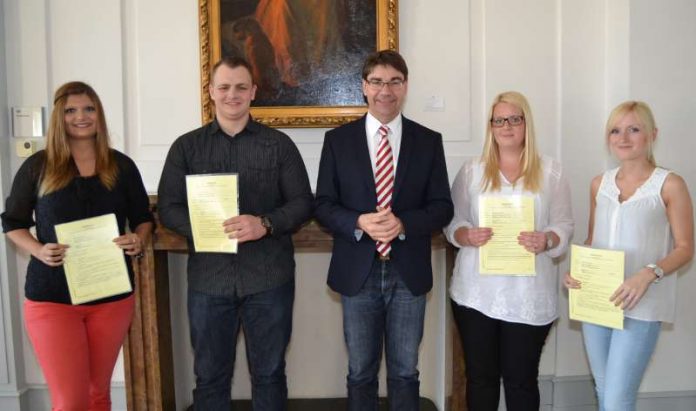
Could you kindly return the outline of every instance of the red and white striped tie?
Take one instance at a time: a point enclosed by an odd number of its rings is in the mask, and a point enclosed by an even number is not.
[[[376,184],[377,204],[380,209],[385,209],[391,206],[392,195],[394,186],[394,170],[392,150],[388,138],[389,128],[383,124],[379,129],[379,133],[381,137],[378,146],[376,156],[376,176],[375,178]],[[377,241],[377,250],[380,255],[385,257],[388,256],[391,250],[391,246],[390,242],[384,243]]]

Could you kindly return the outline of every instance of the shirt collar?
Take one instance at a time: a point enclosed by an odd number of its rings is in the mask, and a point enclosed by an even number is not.
[[[262,127],[262,125],[254,120],[250,114],[249,120],[243,129],[236,135],[231,137],[234,137],[251,133],[251,134],[255,134],[259,132]],[[220,126],[216,118],[210,123],[210,134],[221,134],[225,136],[228,136]]]
[[[384,125],[369,112],[366,115],[366,129],[369,137],[373,137],[376,135],[381,125]],[[402,122],[402,116],[400,112],[394,119],[385,125],[390,129],[392,136],[396,133],[401,130]]]

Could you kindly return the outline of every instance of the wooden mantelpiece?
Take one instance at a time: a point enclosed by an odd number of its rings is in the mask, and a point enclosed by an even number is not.
[[[145,245],[143,258],[134,261],[136,306],[134,318],[124,348],[124,354],[127,400],[128,411],[166,411],[175,410],[175,390],[174,385],[169,290],[168,252],[187,252],[187,245],[184,238],[161,226],[158,219],[151,243]],[[292,236],[296,252],[331,252],[332,237],[315,223],[311,221]],[[452,268],[453,254],[452,249],[441,234],[433,235],[432,249],[447,249],[447,259],[448,275]],[[457,404],[462,403],[463,387],[454,386],[451,410],[462,410]],[[455,358],[461,358],[458,338],[454,338]],[[454,375],[461,375],[462,369],[455,360]],[[152,208],[155,209],[156,197],[151,195]]]

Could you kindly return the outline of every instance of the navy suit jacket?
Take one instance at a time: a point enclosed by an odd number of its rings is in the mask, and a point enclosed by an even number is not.
[[[326,133],[322,151],[316,192],[315,215],[319,222],[333,233],[333,250],[328,277],[328,285],[334,290],[344,295],[351,296],[357,294],[367,278],[376,255],[376,242],[365,232],[359,242],[355,237],[358,217],[362,214],[376,211],[377,202],[374,179],[363,117]],[[404,117],[402,124],[402,137],[398,159],[392,203],[392,211],[403,223],[405,230],[405,240],[392,240],[391,261],[407,286],[414,295],[426,294],[432,287],[431,246],[431,234],[449,223],[453,215],[453,209],[441,135]]]

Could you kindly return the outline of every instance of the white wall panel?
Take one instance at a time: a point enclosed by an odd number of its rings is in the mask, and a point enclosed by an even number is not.
[[[66,82],[76,80],[84,81],[91,85],[100,97],[104,106],[113,147],[124,150],[124,93],[121,30],[121,0],[102,0],[97,2],[88,0],[53,0],[46,2],[47,25],[48,79],[49,93],[52,98],[55,89]]]
[[[14,365],[13,353],[11,351],[13,345],[12,322],[9,300],[12,294],[7,290],[10,286],[6,276],[0,276],[0,309],[4,315],[0,315],[0,390],[6,385],[12,382],[12,369]],[[9,158],[8,151],[10,146],[9,142],[10,126],[7,116],[0,116],[0,197],[5,197],[5,191],[9,189]],[[0,112],[7,112],[7,88],[5,42],[4,4],[0,1]],[[0,270],[9,270],[7,263],[9,254],[7,248],[5,238],[0,238]]]
[[[125,13],[124,32],[126,48],[127,95],[129,120],[129,152],[139,160],[164,162],[164,158],[171,143],[179,136],[201,125],[199,59],[198,11],[197,2],[188,0],[156,1],[123,0]]]
[[[436,8],[429,2],[409,0],[401,0],[399,6],[400,49],[409,67],[409,91],[408,100],[404,110],[405,115],[431,128],[442,132],[445,141],[468,141],[472,139],[470,127],[470,86],[469,1],[448,2]],[[432,96],[444,98],[445,107],[443,111],[428,111],[427,100]],[[460,144],[459,152],[447,152],[453,155],[462,153],[466,144]]]
[[[559,106],[561,113],[561,130],[559,134],[560,158],[571,187],[575,225],[574,243],[581,244],[586,237],[589,206],[589,184],[592,177],[602,172],[605,167],[607,154],[603,140],[603,128],[605,112],[603,101],[605,94],[605,48],[607,27],[606,22],[606,0],[591,0],[582,2],[563,2],[561,10],[561,100]],[[589,373],[578,322],[568,322],[567,292],[559,283],[560,295],[559,302],[561,318],[557,327],[556,376],[584,375]],[[563,274],[568,266],[567,258],[563,263],[559,275]]]
[[[659,131],[655,154],[658,164],[674,170],[685,179],[692,195],[696,194],[696,163],[693,158],[696,151],[693,122],[696,111],[696,80],[693,69],[696,64],[696,2],[689,0],[669,0],[660,7],[648,0],[631,1],[630,18],[630,98],[646,101],[653,110]],[[655,354],[648,368],[641,391],[656,391],[696,390],[696,324],[694,317],[696,286],[696,266],[692,264],[679,274],[676,320],[674,324],[664,325]]]
[[[514,90],[521,92],[528,98],[533,112],[538,144],[542,152],[551,155],[555,155],[557,140],[557,128],[559,120],[557,112],[559,79],[558,51],[557,47],[558,29],[557,12],[558,0],[544,0],[521,2],[516,2],[501,0],[485,1],[485,79],[486,111],[490,105],[491,99],[500,92]]]

